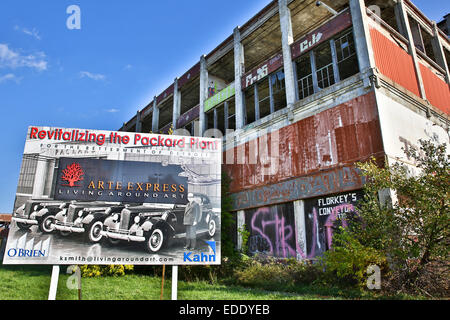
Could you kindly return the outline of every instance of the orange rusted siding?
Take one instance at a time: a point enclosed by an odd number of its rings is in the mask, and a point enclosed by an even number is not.
[[[383,150],[380,129],[374,93],[369,93],[342,104],[287,126],[267,135],[235,147],[233,151],[235,162],[227,165],[226,154],[224,154],[224,169],[233,180],[230,187],[232,193],[261,186],[274,184],[286,180],[319,172],[325,170],[351,164],[359,160],[363,160],[373,155],[379,155]],[[264,175],[264,170],[268,170],[270,164],[267,160],[268,156],[263,156],[264,150],[255,147],[267,138],[269,149],[271,145],[271,139],[278,135],[279,139],[277,145],[279,149],[276,170],[275,174]],[[240,150],[245,150],[245,157],[237,159]],[[274,157],[273,150],[269,150],[268,155]]]
[[[445,113],[450,115],[450,90],[448,84],[431,71],[429,68],[420,63],[420,68],[427,99],[431,104]]]
[[[404,49],[375,29],[371,27],[370,31],[376,66],[381,73],[396,83],[418,96],[420,96],[420,93],[416,73],[414,67],[413,58]]]

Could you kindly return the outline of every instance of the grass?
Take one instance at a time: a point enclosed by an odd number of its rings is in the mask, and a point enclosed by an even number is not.
[[[291,292],[277,291],[270,291],[259,289],[251,289],[233,285],[213,284],[203,281],[188,282],[178,281],[178,300],[325,300],[360,299],[417,299],[417,297],[400,296],[396,297],[386,297],[377,295],[373,293],[362,293],[358,291],[344,290],[333,288],[321,288],[309,286],[293,288]],[[133,274],[120,277],[82,278],[82,300],[159,300],[161,291],[161,277]],[[0,270],[0,300],[46,300],[48,296],[52,266],[5,266],[1,265]],[[67,285],[70,275],[65,274],[66,267],[61,267],[56,300],[78,300],[78,290],[70,290]],[[171,300],[171,282],[169,277],[165,279],[164,300]]]

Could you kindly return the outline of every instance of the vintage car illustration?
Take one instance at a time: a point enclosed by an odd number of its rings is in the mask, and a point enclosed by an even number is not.
[[[167,246],[171,239],[178,238],[184,238],[186,235],[186,228],[183,223],[184,212],[187,205],[169,205],[165,208],[160,204],[157,206],[151,206],[145,205],[127,208],[123,209],[121,213],[112,215],[105,220],[102,233],[106,237],[111,240],[119,240],[139,242],[144,243],[146,250],[150,253],[155,253]],[[202,209],[201,217],[198,217],[197,231],[197,235],[206,235],[212,238],[216,233],[218,227],[219,215],[213,211],[211,203],[206,195],[200,194],[194,194]]]
[[[53,227],[55,230],[59,231],[61,235],[66,236],[72,233],[85,233],[85,239],[91,242],[95,243],[100,241],[102,237],[101,233],[100,233],[103,227],[103,222],[109,215],[117,212],[121,212],[122,209],[126,208],[126,205],[118,203],[98,202],[76,202],[69,205],[68,208],[63,208],[55,217]]]
[[[60,211],[67,207],[69,203],[62,201],[58,201],[46,199],[31,199],[21,206],[16,210],[12,219],[16,224],[19,229],[24,230],[28,230],[32,225],[37,225],[39,230],[45,233],[49,233],[53,231],[52,225],[54,221],[55,215]]]

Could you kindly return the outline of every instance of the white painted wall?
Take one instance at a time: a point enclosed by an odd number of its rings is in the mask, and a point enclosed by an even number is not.
[[[418,139],[431,140],[439,144],[446,143],[448,152],[450,152],[449,136],[445,129],[435,124],[425,117],[418,114],[396,101],[377,91],[376,94],[378,106],[381,130],[385,152],[388,156],[390,164],[398,160],[410,165],[414,165],[412,161],[406,157],[402,149],[403,148],[414,146],[418,148],[419,144]]]

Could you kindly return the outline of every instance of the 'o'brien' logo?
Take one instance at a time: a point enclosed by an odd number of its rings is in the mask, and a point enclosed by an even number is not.
[[[79,163],[73,163],[69,165],[62,171],[62,175],[61,180],[68,182],[68,184],[63,184],[62,186],[78,187],[80,186],[75,184],[76,182],[84,180],[83,176],[84,172],[82,168]]]
[[[46,240],[41,240],[35,243],[35,238],[27,239],[29,235],[25,234],[18,239],[17,239],[12,242],[9,249],[7,251],[7,256],[11,258],[47,258],[49,255],[50,248],[50,244],[51,238],[44,239]]]

